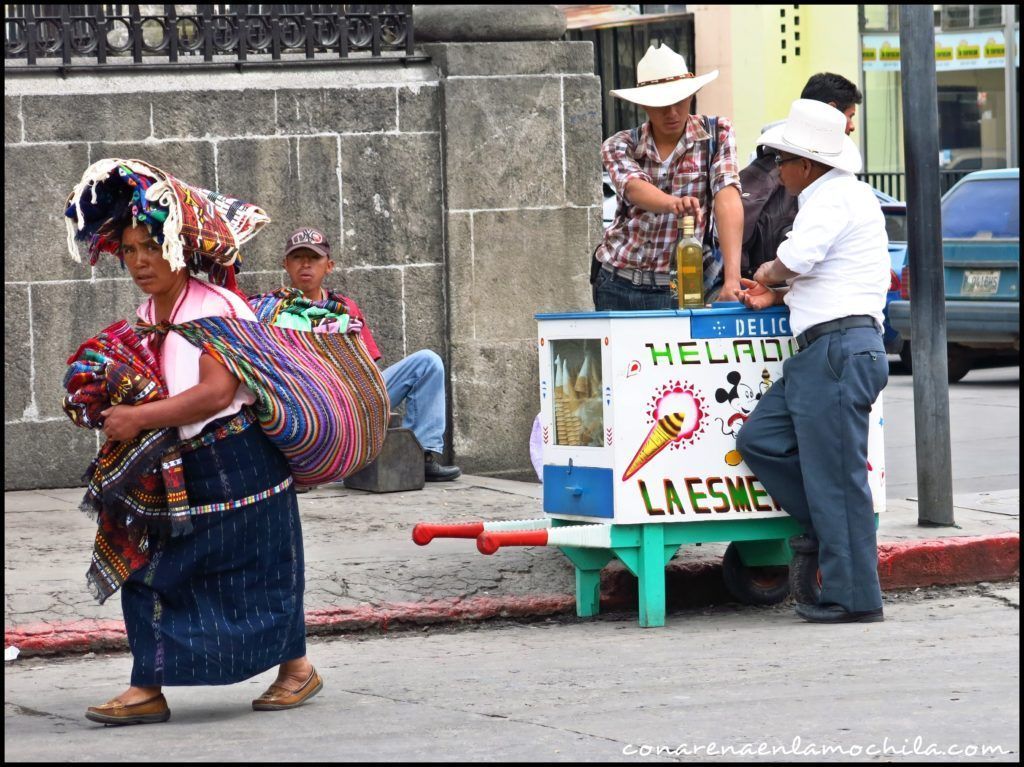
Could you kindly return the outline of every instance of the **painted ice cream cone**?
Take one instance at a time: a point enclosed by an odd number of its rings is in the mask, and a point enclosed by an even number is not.
[[[667,415],[659,419],[632,460],[622,479],[627,480],[669,444],[679,436],[684,422],[684,413],[676,412]]]

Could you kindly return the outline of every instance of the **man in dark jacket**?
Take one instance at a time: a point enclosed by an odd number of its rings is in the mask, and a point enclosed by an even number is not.
[[[778,169],[773,159],[775,153],[758,145],[756,159],[740,172],[744,213],[744,226],[741,256],[741,275],[750,280],[759,266],[775,258],[778,247],[786,238],[797,212],[797,199],[788,194],[780,181]],[[845,134],[849,135],[855,130],[853,121],[857,105],[862,102],[862,95],[856,85],[841,75],[830,73],[819,73],[812,76],[805,85],[800,97],[826,103],[843,113],[846,118]]]

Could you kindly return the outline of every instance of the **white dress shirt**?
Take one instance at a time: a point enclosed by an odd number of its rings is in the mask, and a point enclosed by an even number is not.
[[[784,266],[798,275],[788,281],[790,288],[784,299],[790,310],[790,323],[795,336],[815,325],[852,315],[868,315],[874,317],[881,329],[890,278],[890,262],[884,217],[877,199],[871,188],[849,172],[833,169],[807,187],[798,196],[799,211],[787,240],[779,246],[777,256]]]

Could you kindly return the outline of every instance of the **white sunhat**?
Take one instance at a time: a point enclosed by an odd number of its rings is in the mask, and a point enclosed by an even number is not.
[[[653,44],[637,64],[637,87],[625,89],[614,89],[610,91],[612,95],[642,106],[651,107],[662,107],[674,104],[691,96],[704,86],[718,77],[718,70],[699,76],[690,73],[684,58],[665,45],[656,48]]]
[[[807,99],[798,99],[792,103],[788,119],[782,124],[768,130],[758,139],[758,144],[819,162],[852,173],[858,173],[862,167],[862,158],[856,145],[845,133],[847,121],[843,113],[823,102]]]

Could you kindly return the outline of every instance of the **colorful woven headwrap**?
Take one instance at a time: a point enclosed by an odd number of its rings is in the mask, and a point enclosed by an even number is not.
[[[237,291],[234,276],[241,258],[239,247],[254,236],[270,219],[263,210],[254,205],[185,183],[154,166],[139,160],[108,158],[91,164],[69,197],[66,209],[69,251],[76,261],[82,261],[75,240],[88,242],[89,262],[93,266],[104,252],[119,256],[121,228],[133,221],[146,225],[163,250],[163,255],[175,271],[190,265],[194,270],[207,272],[215,284]]]

